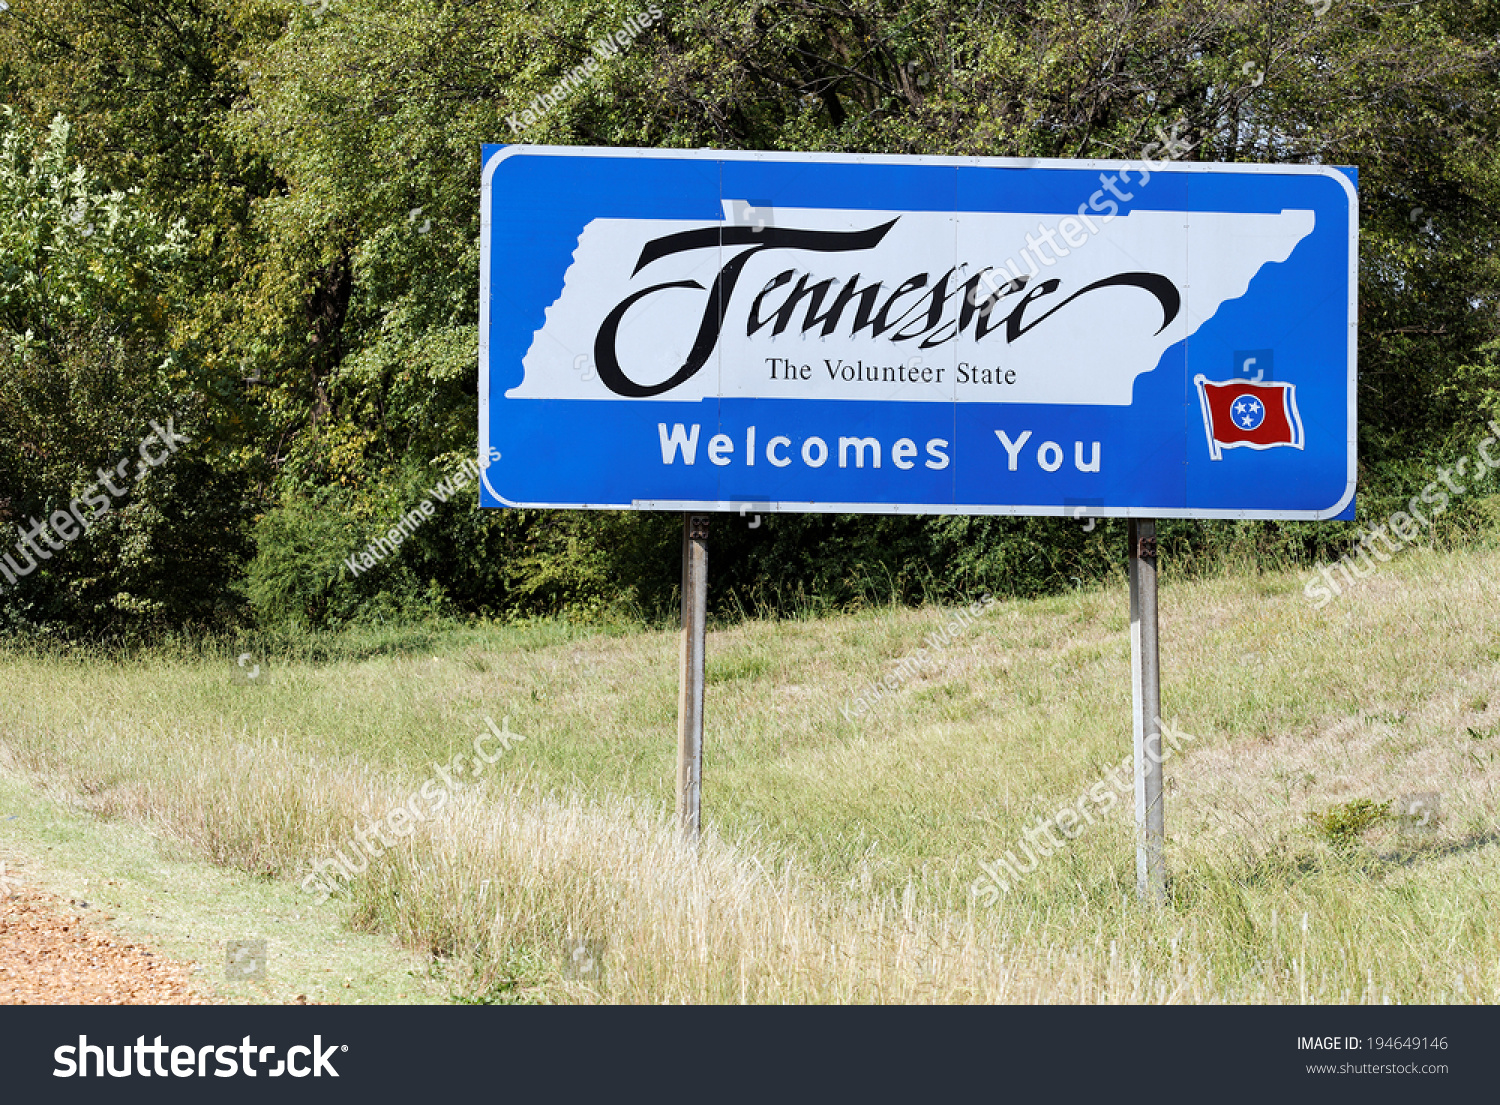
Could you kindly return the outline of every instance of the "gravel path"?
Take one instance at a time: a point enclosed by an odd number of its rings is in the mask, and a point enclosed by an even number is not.
[[[217,1000],[193,983],[189,965],[163,958],[100,927],[91,929],[75,908],[32,888],[8,886],[0,897],[0,1004],[214,1004]]]

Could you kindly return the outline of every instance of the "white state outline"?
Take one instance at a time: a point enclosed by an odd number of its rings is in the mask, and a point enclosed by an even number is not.
[[[1348,293],[1346,486],[1338,502],[1322,510],[1238,510],[1203,508],[1089,507],[1090,517],[1268,520],[1323,520],[1335,517],[1352,501],[1356,487],[1357,389],[1358,192],[1350,178],[1337,167],[1320,165],[1160,162],[1149,159],[1077,159],[1027,158],[666,149],[494,144],[500,148],[483,163],[481,194],[479,385],[479,455],[488,457],[490,400],[489,373],[490,230],[492,226],[493,178],[500,165],[513,156],[620,157],[691,160],[914,165],[992,168],[1039,168],[1084,171],[1138,170],[1145,164],[1151,173],[1228,173],[1327,177],[1338,181],[1349,200]],[[998,506],[991,504],[898,504],[755,500],[764,513],[830,513],[1021,516],[1070,516],[1071,506]],[[497,493],[486,477],[484,485],[502,506],[531,509],[614,509],[732,512],[739,508],[740,500],[635,500],[625,503],[576,503],[514,502]]]
[[[1193,377],[1198,391],[1211,460],[1218,461],[1222,459],[1221,449],[1247,447],[1257,451],[1289,446],[1303,451],[1305,444],[1305,436],[1295,398],[1295,384],[1283,382],[1262,380],[1250,381],[1235,379],[1220,381],[1209,380],[1201,372]],[[1284,413],[1295,434],[1295,440],[1291,442],[1258,443],[1248,442],[1221,442],[1213,436],[1211,414],[1206,395],[1205,386],[1226,386],[1236,384],[1258,387],[1282,387]]]

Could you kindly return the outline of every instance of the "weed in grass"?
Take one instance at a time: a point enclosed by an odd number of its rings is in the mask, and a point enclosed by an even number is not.
[[[705,682],[710,685],[725,683],[740,680],[757,680],[771,673],[774,667],[774,661],[769,655],[750,653],[739,653],[725,656],[709,656],[705,664]]]
[[[1368,798],[1360,798],[1337,805],[1325,811],[1310,811],[1307,816],[1313,823],[1319,835],[1334,848],[1344,851],[1350,850],[1357,845],[1368,830],[1388,819],[1391,802],[1378,803]]]

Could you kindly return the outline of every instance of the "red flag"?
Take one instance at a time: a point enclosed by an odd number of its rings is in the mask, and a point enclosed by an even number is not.
[[[1199,392],[1211,459],[1221,460],[1221,449],[1242,446],[1262,450],[1284,445],[1300,449],[1304,448],[1303,429],[1295,400],[1295,385],[1286,383],[1254,382],[1235,380],[1213,382],[1200,374],[1193,378]]]

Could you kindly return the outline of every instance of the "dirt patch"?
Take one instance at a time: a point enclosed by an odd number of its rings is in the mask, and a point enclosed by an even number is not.
[[[217,1003],[217,999],[193,983],[190,965],[170,960],[88,922],[75,908],[40,891],[12,885],[0,888],[0,1004],[131,1004],[164,1005]]]

